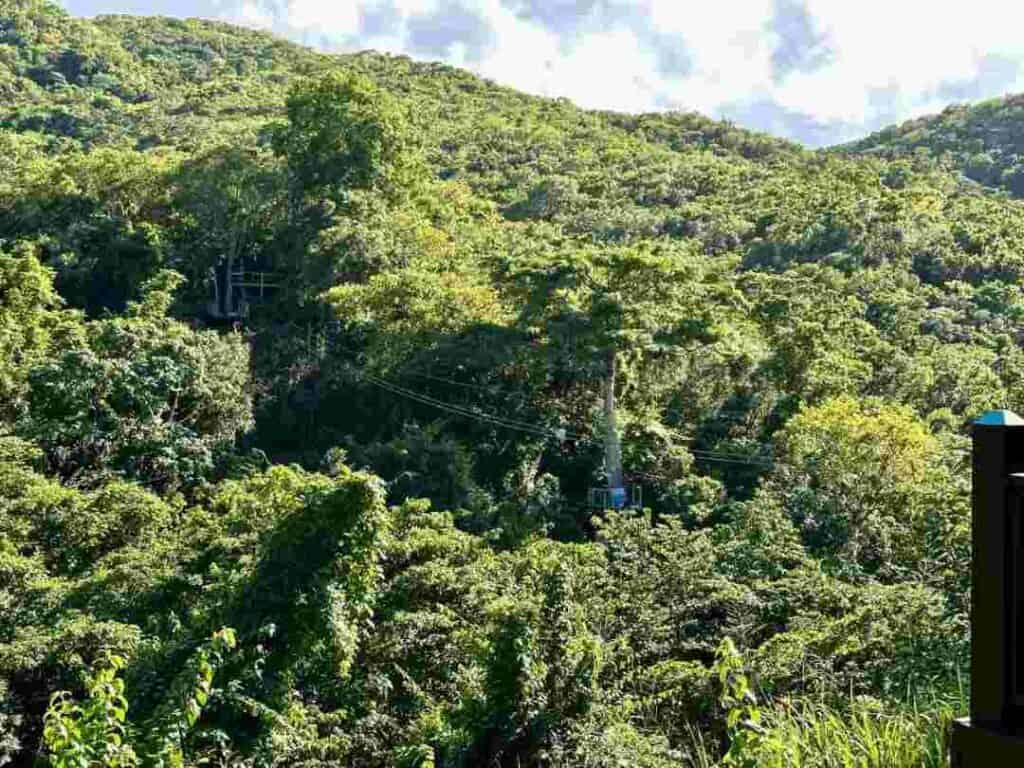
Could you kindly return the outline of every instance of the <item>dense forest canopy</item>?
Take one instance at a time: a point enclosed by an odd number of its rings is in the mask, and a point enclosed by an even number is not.
[[[368,52],[331,57],[224,23],[116,16],[76,19],[43,0],[0,0],[0,765],[463,766],[941,766],[945,725],[965,704],[970,550],[968,424],[988,408],[1024,408],[1024,204],[996,186],[1018,193],[1015,99],[963,109],[821,153],[694,114],[620,115],[525,95],[446,66]],[[589,492],[606,484],[605,442],[612,427],[621,437],[623,472],[643,493],[643,510],[594,509]],[[602,405],[614,370],[615,425]]]
[[[879,155],[890,159],[915,155],[934,158],[937,163],[985,186],[1004,189],[1016,197],[1024,197],[1024,95],[1015,94],[974,104],[958,104],[949,106],[940,115],[928,116],[890,127],[840,148],[844,151]]]

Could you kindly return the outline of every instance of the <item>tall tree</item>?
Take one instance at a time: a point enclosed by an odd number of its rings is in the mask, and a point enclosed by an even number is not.
[[[284,161],[287,173],[288,205],[287,224],[279,234],[278,246],[287,264],[283,265],[291,276],[297,277],[296,295],[303,304],[331,285],[331,277],[337,265],[331,263],[332,251],[314,248],[319,235],[358,207],[358,200],[366,196],[380,196],[390,202],[398,202],[414,192],[423,173],[422,161],[413,146],[403,109],[372,82],[362,76],[334,73],[298,83],[291,91],[286,103],[287,122],[271,126],[269,133],[274,152]]]

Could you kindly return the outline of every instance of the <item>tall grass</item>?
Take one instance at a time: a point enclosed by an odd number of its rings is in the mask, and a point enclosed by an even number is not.
[[[951,721],[960,707],[944,704],[923,712],[910,707],[895,711],[883,709],[877,702],[854,700],[838,708],[820,702],[804,701],[775,703],[763,709],[763,736],[753,754],[743,754],[739,761],[731,764],[761,768],[948,768],[948,735]],[[696,731],[691,731],[685,764],[689,768],[710,768],[723,764],[711,745]]]
[[[805,703],[781,708],[772,713],[771,731],[774,737],[771,741],[769,760],[763,763],[764,768],[786,767],[802,768],[946,768],[948,764],[946,743],[952,712],[946,710],[925,714],[910,712],[891,714],[855,705],[844,713],[823,705]]]

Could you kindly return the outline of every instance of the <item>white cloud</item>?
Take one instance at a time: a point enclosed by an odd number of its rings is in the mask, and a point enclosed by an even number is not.
[[[360,21],[360,8],[357,0],[292,0],[288,5],[288,22],[293,26],[300,29],[316,29],[328,34],[340,33],[350,35],[358,32]]]
[[[1010,52],[1017,60],[1024,59],[1024,52],[1019,43],[1019,25],[1024,19],[1024,7],[998,0],[973,0],[969,3],[939,3],[916,0],[863,0],[856,5],[832,0],[818,0],[821,17],[827,21],[837,44],[838,53],[835,72],[819,72],[819,93],[830,84],[847,92],[895,84],[903,91],[915,97],[931,93],[944,82],[976,76],[981,59],[989,52]]]
[[[569,97],[583,106],[642,112],[666,107],[697,110],[711,115],[736,114],[754,128],[772,128],[798,139],[820,142],[844,140],[891,122],[942,108],[950,98],[981,98],[1024,89],[1024,51],[1019,31],[1024,23],[1024,4],[985,0],[962,3],[915,0],[801,0],[761,0],[543,0],[214,0],[210,14],[342,50],[373,48],[425,58],[438,58],[531,93]],[[153,12],[188,14],[196,0],[157,0]],[[112,0],[65,0],[76,12],[87,13],[90,5],[106,9]],[[802,56],[801,40],[785,38],[800,32],[822,47],[815,56]],[[783,10],[790,15],[788,26],[772,24]]]
[[[511,11],[493,1],[486,10],[496,34],[497,45],[476,69],[482,75],[499,82],[510,84],[530,92],[553,97],[564,95],[559,88],[570,80],[559,72],[563,57],[557,36],[539,25],[529,23],[517,18]]]
[[[268,29],[272,27],[274,23],[274,16],[265,8],[255,2],[246,1],[230,18],[233,22],[249,27],[260,29]]]

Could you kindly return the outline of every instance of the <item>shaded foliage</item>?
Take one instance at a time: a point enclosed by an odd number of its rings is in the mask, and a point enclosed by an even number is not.
[[[1013,190],[1013,99],[894,130],[847,151],[816,152],[692,114],[623,116],[524,95],[446,66],[368,52],[331,57],[223,23],[116,16],[79,20],[40,0],[0,0],[0,762],[96,763],[259,766],[523,766],[832,765],[832,753],[869,765],[940,765],[942,728],[963,700],[970,538],[966,427],[988,407],[1024,408],[1024,209],[1018,201],[963,182],[949,167]],[[625,475],[643,490],[646,509],[615,512],[588,507],[589,489],[606,483],[602,398],[613,369]],[[229,275],[247,283],[238,317],[215,311]]]

